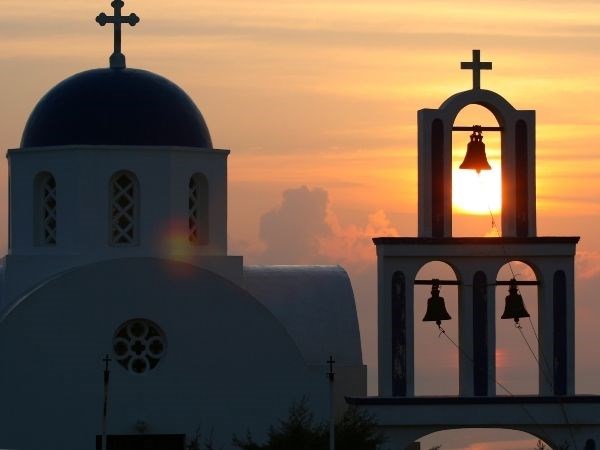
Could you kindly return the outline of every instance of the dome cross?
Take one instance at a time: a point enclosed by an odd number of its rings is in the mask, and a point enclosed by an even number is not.
[[[473,89],[480,89],[480,70],[492,70],[492,62],[481,62],[480,57],[480,50],[475,50],[475,48],[472,52],[472,62],[461,62],[461,69],[473,70]]]
[[[121,14],[121,10],[124,5],[123,0],[115,0],[110,3],[114,10],[114,16],[109,16],[102,12],[96,17],[96,21],[101,27],[109,23],[114,25],[114,49],[113,53],[110,57],[110,67],[119,69],[126,67],[125,60],[125,56],[121,51],[121,24],[128,24],[131,26],[135,26],[140,20],[138,16],[134,13],[124,16]]]

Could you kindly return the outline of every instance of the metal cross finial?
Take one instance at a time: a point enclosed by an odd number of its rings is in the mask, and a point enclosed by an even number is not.
[[[473,71],[473,89],[480,89],[480,70],[492,70],[492,62],[481,62],[480,57],[480,50],[475,50],[475,48],[472,52],[472,56],[473,58],[472,62],[461,62],[461,69],[467,69]]]
[[[121,10],[124,5],[123,0],[115,0],[110,3],[114,10],[114,16],[108,16],[104,13],[100,13],[96,18],[96,22],[102,26],[106,25],[108,23],[114,24],[114,50],[109,60],[111,68],[124,68],[126,67],[124,54],[121,51],[121,24],[128,24],[131,26],[135,26],[140,20],[138,16],[134,13],[124,16],[121,15]]]
[[[328,376],[331,382],[333,380],[335,372],[333,370],[335,362],[332,355],[331,354],[327,362],[325,363],[329,364],[329,369]]]
[[[106,354],[102,361],[105,362],[105,371],[108,371],[108,364],[113,360],[108,356],[110,355]]]

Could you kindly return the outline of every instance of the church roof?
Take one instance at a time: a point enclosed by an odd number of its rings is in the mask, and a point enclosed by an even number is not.
[[[190,97],[179,87],[165,78],[148,71],[128,68],[105,68],[81,72],[64,80],[49,91],[39,102],[29,117],[22,136],[21,148],[32,147],[66,145],[133,145],[156,146],[181,146],[205,148],[212,148],[210,133],[200,112]]]
[[[343,365],[362,365],[362,356],[360,335],[355,300],[350,280],[344,269],[339,266],[244,266],[244,287],[268,309],[283,324],[294,340],[308,364],[323,364],[329,356],[333,354],[337,363]]]

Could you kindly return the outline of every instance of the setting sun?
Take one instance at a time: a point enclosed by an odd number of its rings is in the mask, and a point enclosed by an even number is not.
[[[501,175],[500,166],[492,164],[492,170],[486,171],[482,171],[478,174],[473,170],[467,170],[453,169],[453,192],[452,196],[453,208],[463,213],[478,215],[483,215],[500,212],[501,206]]]

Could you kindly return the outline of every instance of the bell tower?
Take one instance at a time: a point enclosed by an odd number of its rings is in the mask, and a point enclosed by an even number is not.
[[[480,62],[480,50],[473,50],[473,62],[462,63],[461,68],[473,70],[473,88],[450,96],[438,109],[423,109],[418,112],[418,238],[375,238],[379,260],[379,388],[382,395],[414,395],[414,383],[413,302],[423,300],[412,298],[414,284],[432,284],[432,306],[437,312],[439,285],[457,283],[459,300],[459,391],[462,396],[495,396],[495,286],[500,285],[518,285],[526,282],[515,280],[497,280],[497,273],[503,265],[511,261],[524,261],[533,268],[538,281],[525,283],[538,285],[539,324],[541,353],[553,364],[553,374],[539,373],[540,394],[574,394],[574,283],[574,259],[577,237],[537,237],[536,231],[535,164],[535,111],[516,109],[498,93],[480,88],[480,70],[492,68],[492,62]],[[482,133],[488,131],[499,132],[501,138],[502,195],[501,230],[498,237],[452,237],[452,132],[472,132],[462,169],[479,171],[489,169],[482,140]],[[474,104],[487,108],[497,120],[498,126],[473,126],[455,125],[455,120],[461,109]],[[444,261],[454,270],[457,280],[416,280],[416,274],[422,266],[433,261]]]
[[[436,109],[418,110],[418,237],[374,237],[378,260],[378,397],[348,400],[374,413],[387,432],[398,437],[396,449],[403,450],[411,441],[434,431],[467,427],[510,428],[525,431],[539,437],[552,446],[561,444],[561,439],[583,442],[585,432],[598,438],[600,413],[591,413],[582,420],[593,428],[580,428],[582,435],[573,434],[568,416],[586,411],[590,403],[600,407],[600,396],[575,396],[574,287],[574,259],[579,236],[536,236],[535,110],[518,110],[496,92],[481,88],[481,70],[492,70],[492,63],[480,61],[480,50],[473,50],[472,61],[461,63],[461,69],[472,69],[473,85],[471,89],[452,95]],[[489,169],[482,134],[489,131],[500,133],[502,199],[501,224],[497,237],[452,237],[452,132],[471,132],[467,154],[461,168],[479,171]],[[537,309],[540,364],[537,375],[539,388],[537,395],[517,396],[496,391],[496,302],[505,300],[507,305],[503,318],[518,320],[529,316],[519,291],[521,285],[537,285]],[[450,319],[458,321],[459,373],[459,396],[415,396],[415,355],[420,349],[415,343],[415,327],[423,325],[420,318],[414,318],[414,302],[428,301],[428,308],[424,320],[439,323]],[[469,105],[479,105],[489,110],[497,120],[497,126],[454,124],[458,113]],[[446,263],[454,272],[455,280],[418,279],[420,268],[433,261]],[[512,261],[525,262],[534,272],[536,280],[502,279],[500,269]],[[458,293],[458,315],[450,318],[438,289],[444,285],[456,285]],[[415,298],[414,285],[431,285],[431,298]],[[546,412],[558,407],[553,418],[535,409],[540,401],[547,406]],[[507,287],[506,298],[496,299],[496,286]],[[565,402],[569,402],[571,410],[565,409]],[[580,442],[574,448],[585,448]]]
[[[499,131],[501,138],[502,193],[502,237],[536,237],[535,143],[535,110],[517,110],[501,96],[493,91],[481,89],[479,70],[492,68],[492,63],[480,63],[479,58],[479,50],[474,50],[472,63],[462,63],[461,68],[473,70],[473,89],[458,93],[450,97],[437,109],[423,109],[418,112],[418,155],[419,197],[418,201],[419,237],[452,237],[452,133],[463,131],[483,132],[488,131]],[[473,126],[475,127],[455,126],[454,122],[459,112],[465,107],[474,104],[487,108],[497,119],[499,127]]]

